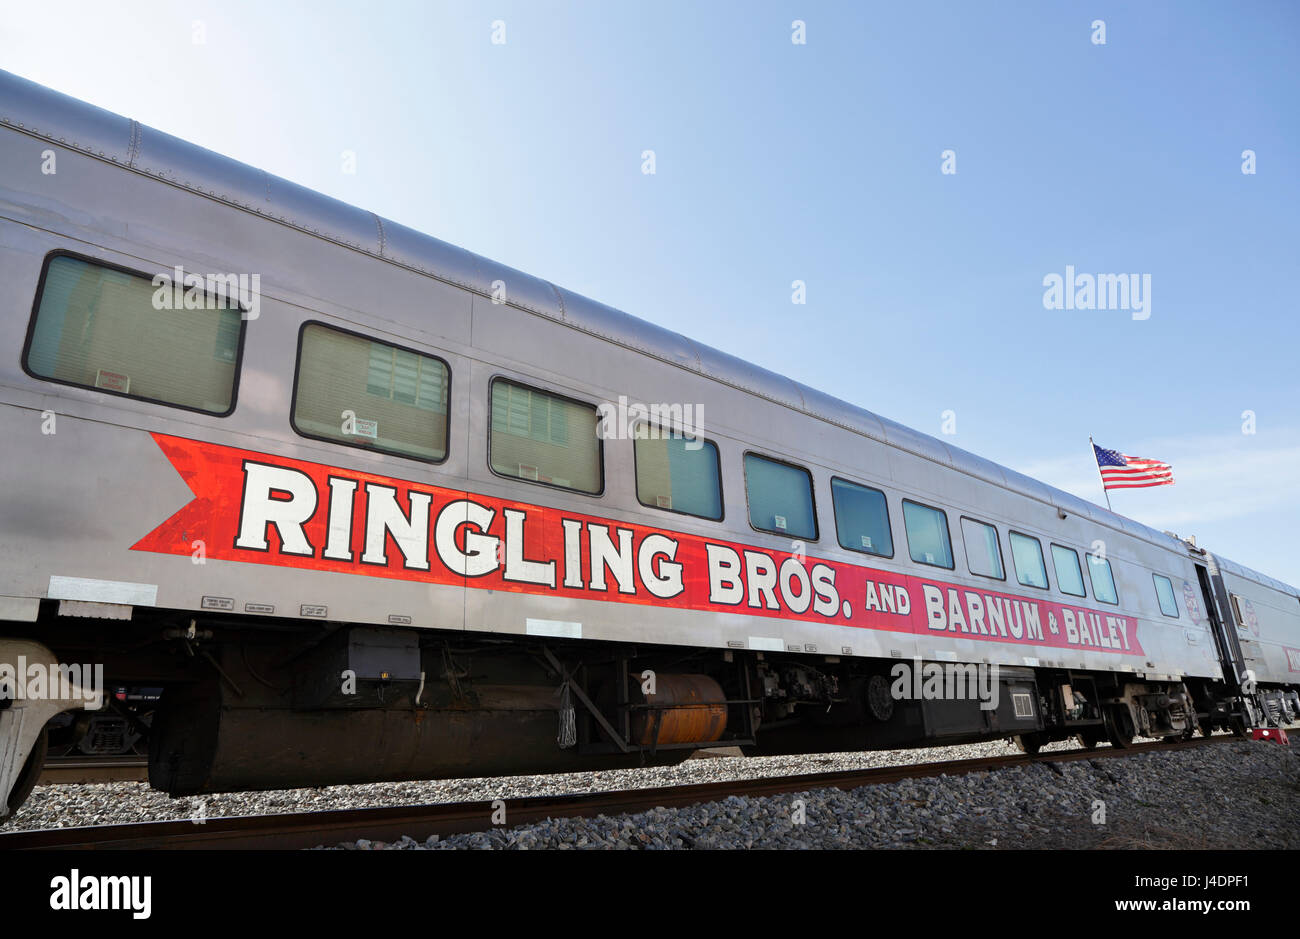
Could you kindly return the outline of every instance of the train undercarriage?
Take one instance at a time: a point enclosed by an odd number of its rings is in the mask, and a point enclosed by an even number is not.
[[[739,746],[746,754],[805,753],[941,745],[1009,737],[1030,753],[1051,741],[1077,738],[1081,744],[1127,746],[1137,737],[1171,738],[1294,721],[1300,714],[1295,688],[1268,689],[1236,698],[1210,680],[1155,681],[1128,674],[765,652],[550,640],[502,635],[289,621],[245,620],[143,610],[129,623],[58,616],[49,608],[36,624],[12,624],[0,645],[0,663],[85,662],[103,666],[102,707],[71,697],[4,701],[0,716],[0,790],[11,813],[27,797],[48,752],[148,753],[150,785],[172,795],[423,779],[563,772],[676,763],[703,747]]]

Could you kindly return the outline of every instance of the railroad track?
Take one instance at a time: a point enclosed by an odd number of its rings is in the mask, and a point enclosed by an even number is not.
[[[77,757],[52,757],[47,759],[37,785],[66,784],[104,783],[123,781],[143,781],[147,779],[148,763],[146,758],[138,756],[108,757],[95,758],[81,756]]]
[[[361,839],[396,841],[406,834],[418,840],[491,829],[492,802],[466,802],[215,818],[197,821],[169,821],[0,833],[0,849],[300,849]],[[508,826],[534,823],[549,817],[585,817],[639,812],[658,807],[677,807],[724,799],[732,795],[767,796],[825,788],[848,789],[915,778],[965,774],[1032,764],[1122,757],[1134,754],[1187,749],[1241,739],[1228,734],[1171,743],[1147,743],[1123,749],[1108,748],[925,763],[836,772],[800,774],[689,785],[605,791],[584,794],[519,798],[507,800]]]

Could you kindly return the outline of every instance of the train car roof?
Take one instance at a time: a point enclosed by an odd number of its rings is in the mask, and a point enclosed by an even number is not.
[[[1300,600],[1300,590],[1286,583],[1242,565],[1216,554],[1215,559],[1220,571],[1255,581],[1263,586],[1270,588],[1296,598]]]
[[[78,151],[485,296],[491,296],[493,280],[506,281],[512,305],[638,351],[1018,493],[1176,551],[1185,550],[1179,539],[871,412],[649,322],[376,215],[0,69],[0,124]],[[1224,560],[1225,568],[1296,595],[1296,589]]]

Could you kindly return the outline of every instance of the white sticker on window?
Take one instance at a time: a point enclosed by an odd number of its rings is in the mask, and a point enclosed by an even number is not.
[[[130,392],[130,376],[102,369],[98,369],[96,374],[95,387],[125,394]]]

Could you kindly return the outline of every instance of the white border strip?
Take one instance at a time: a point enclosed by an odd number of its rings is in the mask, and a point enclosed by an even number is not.
[[[124,582],[51,575],[47,595],[49,599],[72,600],[142,606],[156,606],[157,585]]]
[[[582,639],[582,623],[540,619],[526,618],[526,634],[530,635]]]

